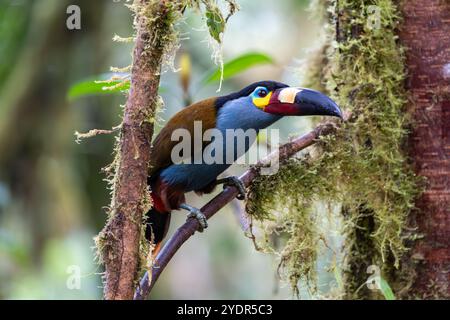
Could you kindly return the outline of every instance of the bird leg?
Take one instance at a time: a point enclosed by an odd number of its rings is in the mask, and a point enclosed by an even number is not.
[[[179,208],[189,211],[188,215],[186,216],[189,218],[196,218],[199,223],[199,232],[204,232],[202,231],[208,227],[208,225],[207,220],[205,216],[201,211],[200,209],[196,208],[185,203],[182,203]]]
[[[216,180],[216,184],[223,184],[225,189],[226,186],[233,186],[237,188],[239,192],[237,196],[235,197],[239,200],[245,200],[246,196],[246,192],[245,187],[243,183],[238,177],[234,176],[231,176]]]

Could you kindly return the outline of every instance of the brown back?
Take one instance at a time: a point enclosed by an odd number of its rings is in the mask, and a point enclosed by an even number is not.
[[[166,124],[153,141],[152,146],[152,153],[149,170],[149,175],[153,174],[159,170],[169,166],[173,163],[171,159],[171,153],[174,146],[180,142],[178,141],[171,141],[171,136],[173,131],[180,128],[184,128],[190,132],[193,140],[194,136],[194,121],[202,121],[202,134],[209,129],[215,128],[216,124],[216,111],[215,102],[216,98],[210,98],[193,104],[183,109],[174,115]],[[206,144],[202,145],[204,149]]]

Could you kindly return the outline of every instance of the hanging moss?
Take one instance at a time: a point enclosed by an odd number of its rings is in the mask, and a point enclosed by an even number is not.
[[[259,224],[265,231],[264,240],[258,244],[264,251],[275,252],[279,255],[281,273],[284,279],[288,280],[294,293],[298,294],[297,283],[302,278],[314,294],[316,290],[316,262],[318,254],[319,243],[326,238],[320,233],[318,214],[315,208],[316,201],[326,201],[330,203],[342,202],[342,192],[340,179],[341,171],[339,165],[333,165],[340,155],[322,149],[332,141],[328,138],[322,141],[313,154],[308,154],[300,158],[291,159],[280,165],[280,169],[276,175],[260,176],[252,185],[249,192],[246,210]],[[277,251],[269,240],[273,234],[279,234],[286,238],[283,248]],[[275,221],[276,227],[270,227]]]
[[[346,236],[344,276],[347,297],[375,297],[359,289],[368,278],[365,267],[372,264],[378,265],[388,275],[390,269],[398,267],[401,257],[407,249],[404,243],[404,231],[407,215],[414,207],[414,200],[420,191],[418,178],[414,175],[402,150],[407,133],[408,121],[404,108],[407,100],[404,88],[404,53],[397,41],[396,30],[400,17],[392,0],[368,0],[346,1],[326,1],[333,14],[330,26],[337,25],[338,29],[329,28],[337,40],[332,44],[327,60],[330,64],[323,68],[330,71],[321,75],[327,90],[346,112],[351,112],[351,118],[343,124],[335,136],[323,138],[314,152],[315,156],[295,160],[285,167],[275,176],[263,177],[251,187],[248,208],[250,213],[265,225],[267,219],[276,217],[281,229],[288,233],[287,245],[281,250],[283,254],[282,265],[288,278],[293,286],[302,277],[311,278],[311,272],[317,253],[317,239],[321,238],[314,226],[314,200],[338,202],[343,204],[345,221],[343,232]],[[380,10],[380,29],[373,29],[367,26],[368,7],[375,4]],[[311,244],[307,249],[304,244]]]

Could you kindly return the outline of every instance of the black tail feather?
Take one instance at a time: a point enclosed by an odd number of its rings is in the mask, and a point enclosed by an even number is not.
[[[166,235],[169,228],[170,223],[171,213],[169,212],[159,212],[153,207],[147,214],[145,236],[148,241],[152,241],[152,233],[153,231],[154,244],[159,244],[163,240]]]

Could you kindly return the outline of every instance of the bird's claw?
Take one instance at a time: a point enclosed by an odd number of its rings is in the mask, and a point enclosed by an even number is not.
[[[228,186],[233,186],[237,188],[239,192],[237,196],[235,197],[239,200],[245,200],[246,198],[246,192],[245,187],[243,183],[238,177],[234,176],[232,176],[219,180],[219,182],[224,184],[224,189]]]
[[[182,204],[181,207],[182,208],[190,212],[187,214],[188,219],[191,218],[195,218],[199,223],[199,232],[203,232],[208,226],[207,220],[205,215],[202,213],[200,209],[190,206],[186,204]]]
[[[189,218],[195,218],[199,223],[199,232],[201,232],[208,227],[208,225],[206,217],[199,209],[195,208],[189,212],[188,217]]]

